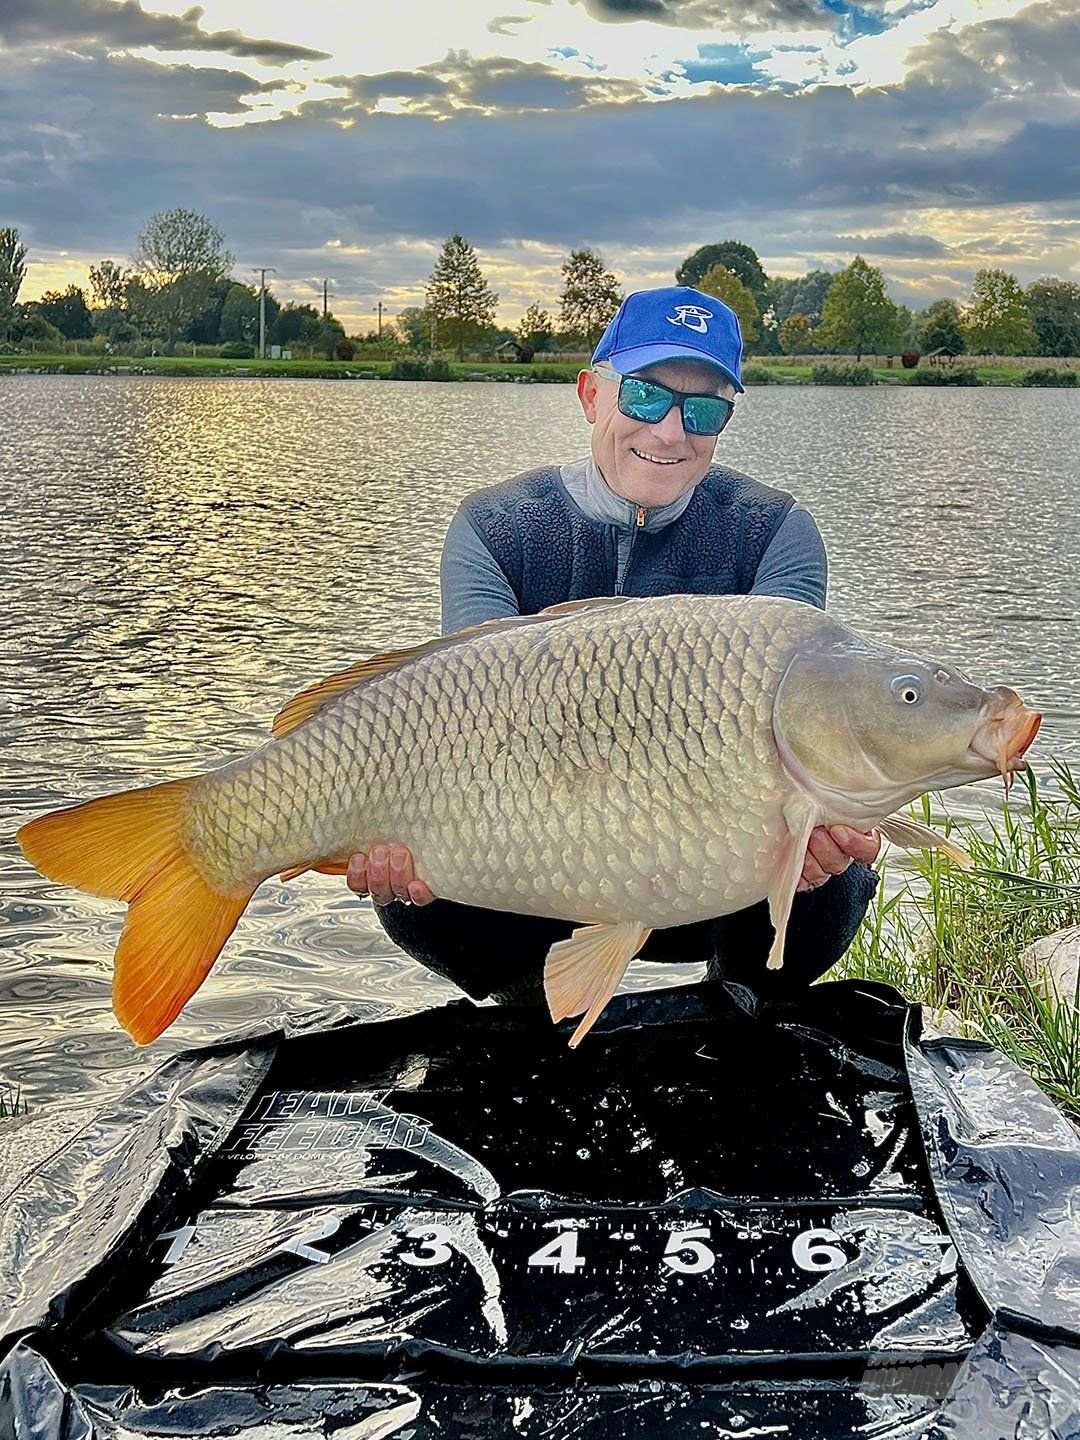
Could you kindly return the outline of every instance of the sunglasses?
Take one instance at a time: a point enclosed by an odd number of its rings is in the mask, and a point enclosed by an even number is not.
[[[620,375],[609,367],[597,365],[594,370],[604,378],[619,381],[618,409],[623,415],[638,422],[653,424],[659,423],[675,405],[680,409],[685,433],[707,436],[716,436],[725,428],[734,410],[734,401],[712,394],[700,394],[677,391],[666,386],[631,375]]]

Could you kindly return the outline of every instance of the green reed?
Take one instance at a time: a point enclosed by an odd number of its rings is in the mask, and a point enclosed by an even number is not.
[[[876,902],[837,973],[885,981],[925,1006],[929,1016],[938,1022],[946,1009],[959,1018],[963,1034],[990,1042],[1012,1058],[1075,1119],[1080,1119],[1080,994],[1058,994],[1020,964],[1020,953],[1037,939],[1080,923],[1080,782],[1066,763],[1050,762],[1056,787],[1040,788],[1033,771],[1022,772],[1000,818],[977,825],[945,814],[940,796],[924,797],[916,812],[918,818],[960,841],[972,855],[973,869],[964,872],[939,851],[917,853],[902,886],[889,894],[881,883]]]

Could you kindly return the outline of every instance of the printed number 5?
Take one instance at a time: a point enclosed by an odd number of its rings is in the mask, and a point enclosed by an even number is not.
[[[450,1259],[452,1254],[450,1229],[441,1225],[432,1225],[411,1229],[405,1232],[405,1238],[421,1242],[417,1253],[404,1252],[400,1256],[402,1263],[417,1267],[427,1267],[444,1263]]]
[[[702,1242],[710,1239],[710,1230],[706,1227],[694,1227],[669,1233],[666,1249],[663,1256],[664,1263],[675,1272],[686,1274],[697,1274],[711,1269],[715,1262],[715,1254]]]

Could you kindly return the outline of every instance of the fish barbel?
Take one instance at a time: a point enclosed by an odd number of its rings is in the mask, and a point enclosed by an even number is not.
[[[130,905],[113,972],[117,1018],[141,1044],[158,1036],[201,984],[258,885],[275,873],[289,879],[309,869],[344,874],[348,857],[383,840],[405,845],[436,895],[467,904],[580,922],[584,926],[549,952],[544,982],[554,1020],[584,1014],[574,1044],[596,1019],[651,930],[734,912],[768,897],[776,938],[767,964],[781,965],[786,926],[811,831],[819,823],[877,827],[896,844],[942,847],[963,864],[963,850],[893,810],[924,792],[1020,769],[1041,718],[1006,687],[983,690],[952,668],[877,645],[814,607],[781,598],[678,596],[579,600],[362,662],[297,696],[277,715],[272,741],[214,772],[93,800],[31,821],[18,832],[25,855],[47,877]]]

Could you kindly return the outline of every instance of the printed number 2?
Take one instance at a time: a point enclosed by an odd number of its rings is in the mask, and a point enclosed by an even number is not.
[[[711,1269],[715,1263],[716,1256],[703,1242],[711,1239],[708,1227],[694,1227],[671,1232],[668,1237],[667,1245],[663,1257],[664,1262],[671,1270],[684,1274],[699,1274]]]
[[[585,1260],[577,1255],[578,1232],[574,1230],[566,1230],[530,1255],[528,1261],[529,1266],[552,1269],[564,1274],[572,1274],[585,1265]]]
[[[448,1227],[434,1224],[427,1226],[411,1229],[405,1232],[405,1238],[421,1242],[416,1253],[403,1252],[400,1256],[401,1262],[416,1267],[428,1267],[444,1263],[451,1258],[452,1249],[449,1243],[452,1233]]]

